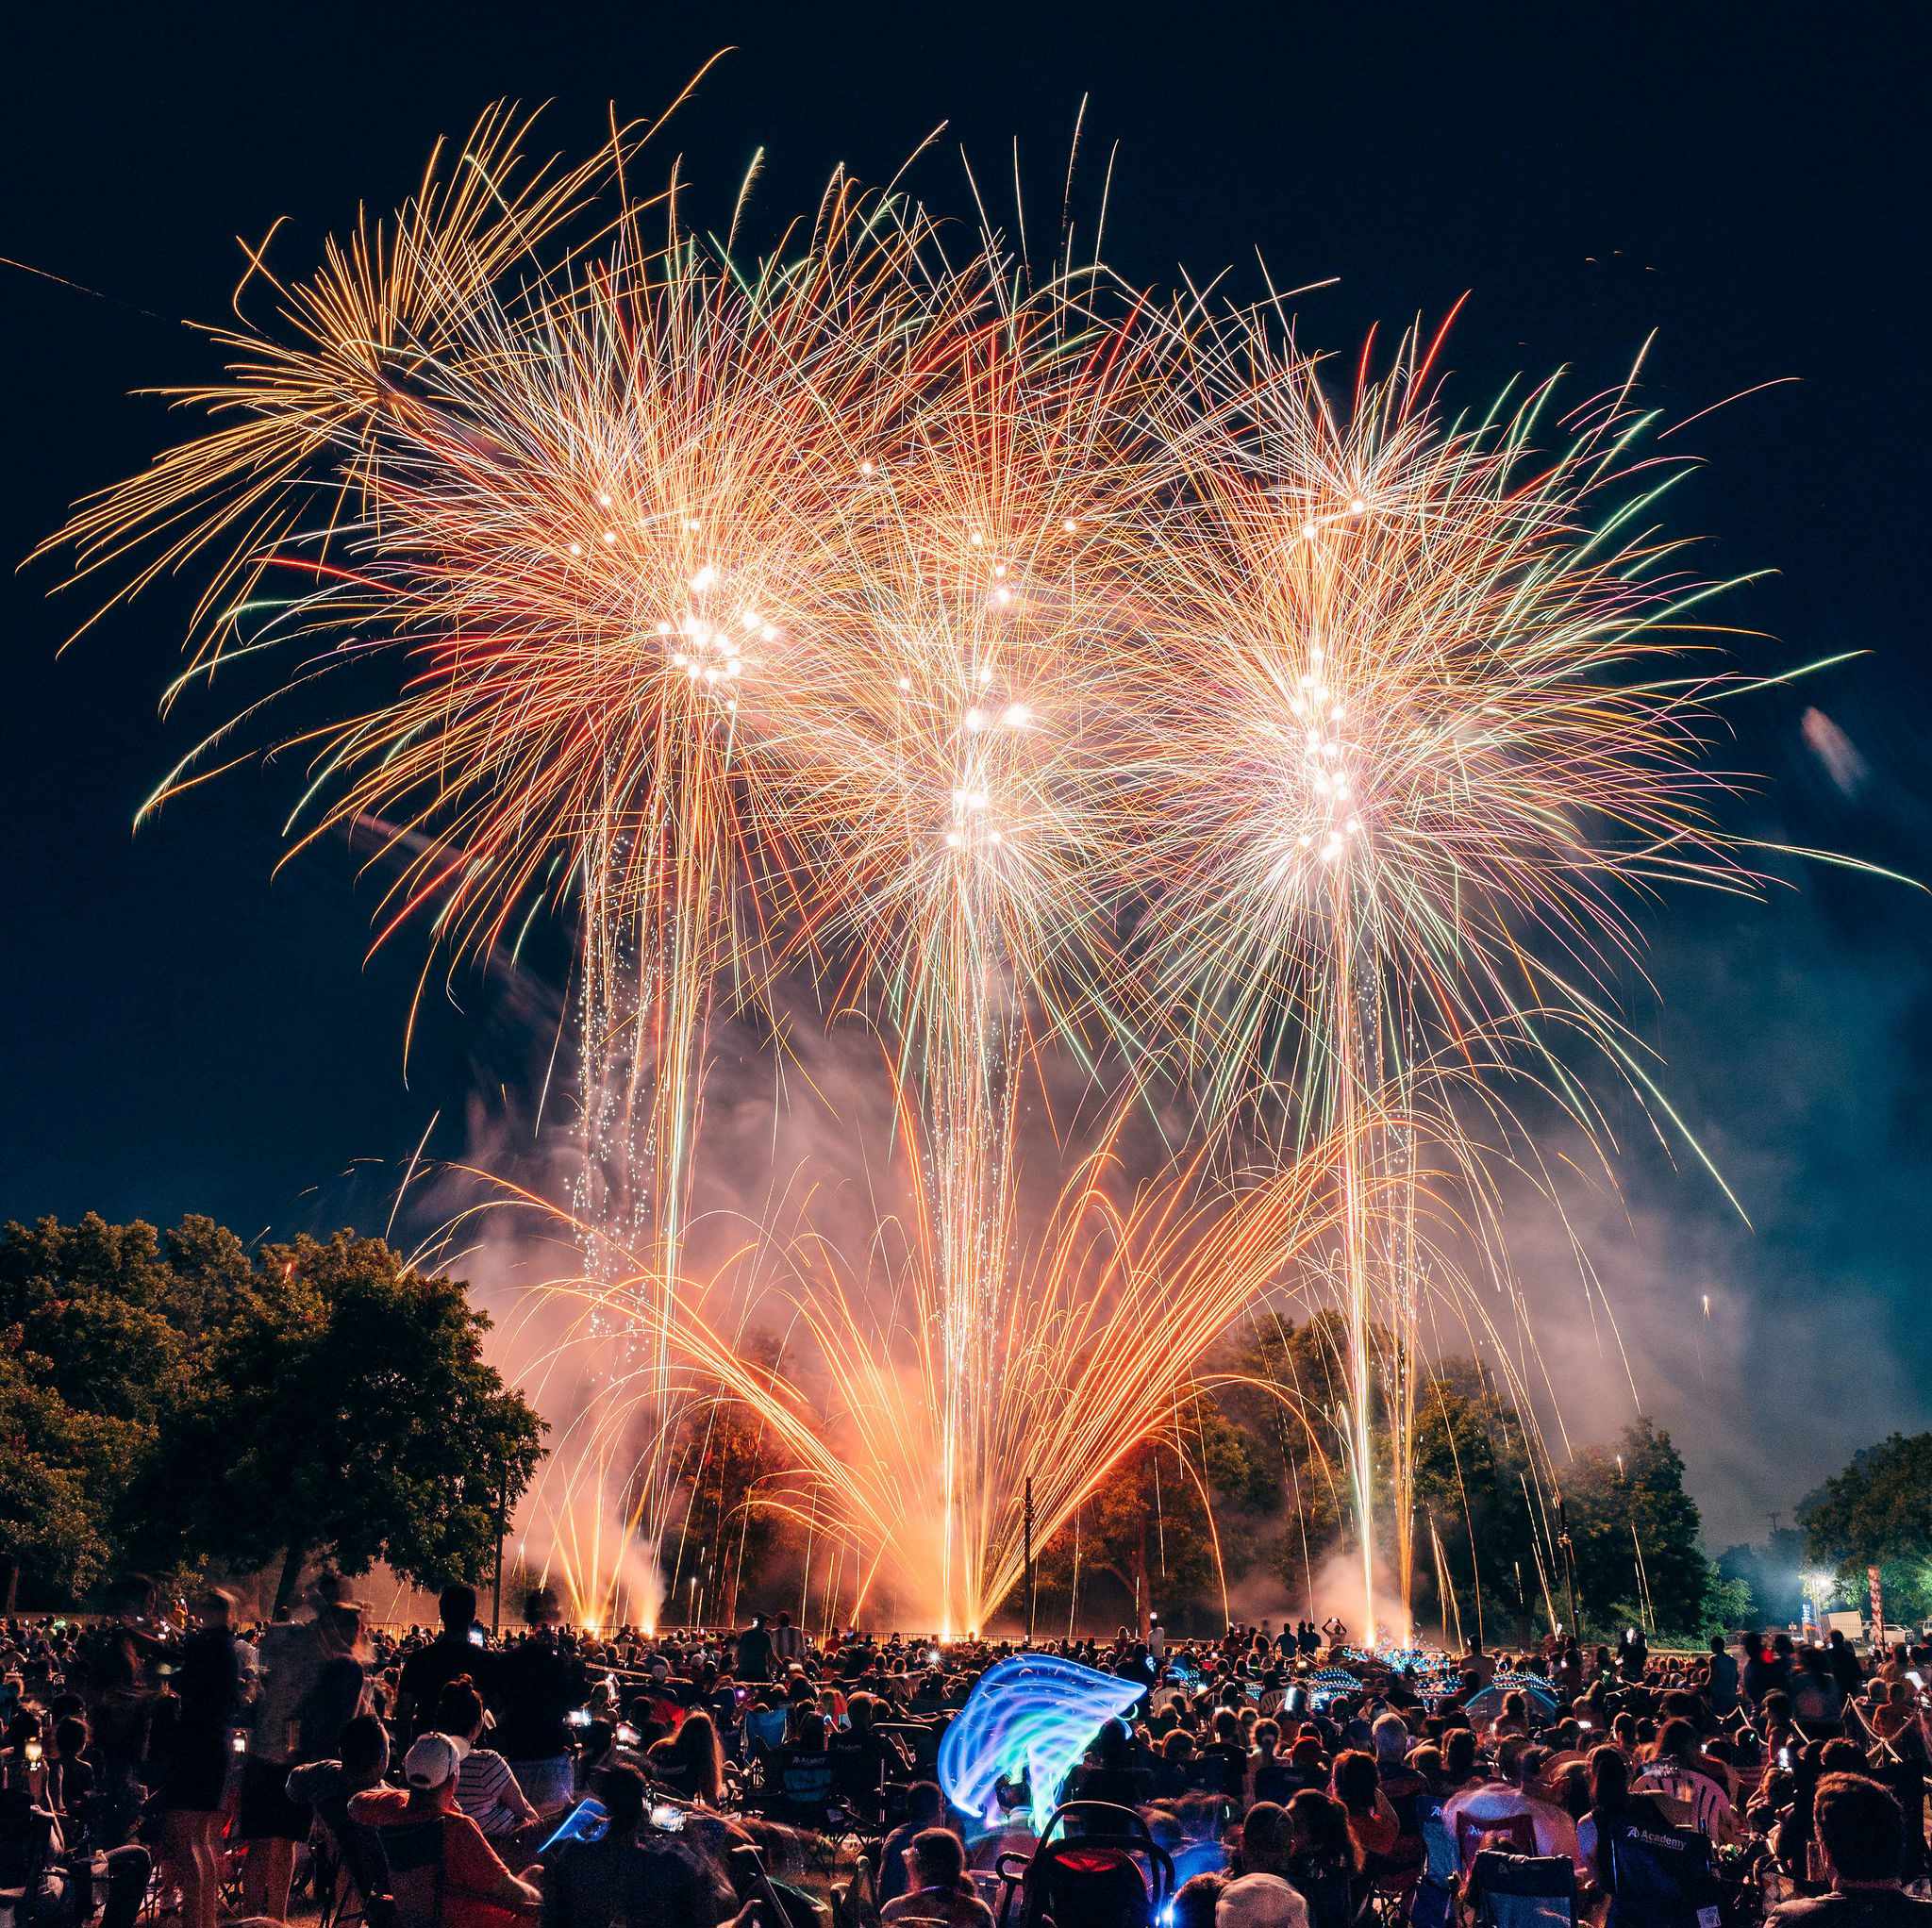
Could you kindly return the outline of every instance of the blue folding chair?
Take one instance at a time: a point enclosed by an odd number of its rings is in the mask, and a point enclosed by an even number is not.
[[[1475,1928],[1576,1928],[1577,1909],[1574,1869],[1568,1857],[1522,1855],[1487,1849],[1475,1854],[1465,1891]]]

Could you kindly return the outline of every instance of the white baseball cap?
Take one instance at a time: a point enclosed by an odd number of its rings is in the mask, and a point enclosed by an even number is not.
[[[426,1732],[419,1737],[408,1749],[403,1763],[405,1777],[411,1787],[425,1789],[440,1788],[454,1778],[458,1770],[460,1756],[457,1744],[447,1736],[434,1732]]]
[[[1308,1928],[1309,1919],[1307,1903],[1299,1891],[1278,1876],[1261,1873],[1243,1876],[1230,1883],[1221,1893],[1215,1908],[1215,1928]]]

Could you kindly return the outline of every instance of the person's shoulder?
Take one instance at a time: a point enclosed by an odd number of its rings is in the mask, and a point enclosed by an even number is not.
[[[408,1797],[402,1789],[387,1787],[375,1787],[361,1791],[351,1797],[348,1811],[351,1819],[363,1824],[379,1826],[398,1820],[407,1812]]]

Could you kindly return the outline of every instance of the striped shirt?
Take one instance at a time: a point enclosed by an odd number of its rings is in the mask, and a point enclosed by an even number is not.
[[[524,1819],[524,1803],[513,1773],[502,1756],[488,1749],[473,1748],[463,1755],[458,1772],[457,1801],[459,1810],[475,1821],[487,1837],[501,1837],[513,1831]]]

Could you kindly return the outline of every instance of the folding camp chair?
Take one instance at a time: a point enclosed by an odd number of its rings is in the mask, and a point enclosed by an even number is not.
[[[1478,1853],[1466,1879],[1465,1898],[1470,1904],[1473,1928],[1574,1928],[1578,1919],[1574,1869],[1567,1856],[1522,1855],[1488,1849]]]
[[[1632,1827],[1618,1831],[1610,1840],[1613,1894],[1605,1928],[1698,1928],[1709,1911],[1721,1907],[1723,1893],[1710,1837],[1691,1826],[1666,1829]]]
[[[1488,1848],[1524,1857],[1535,1857],[1537,1851],[1533,1818],[1522,1813],[1484,1820],[1466,1815],[1457,1816],[1455,1840],[1457,1870],[1466,1876],[1478,1854]]]

